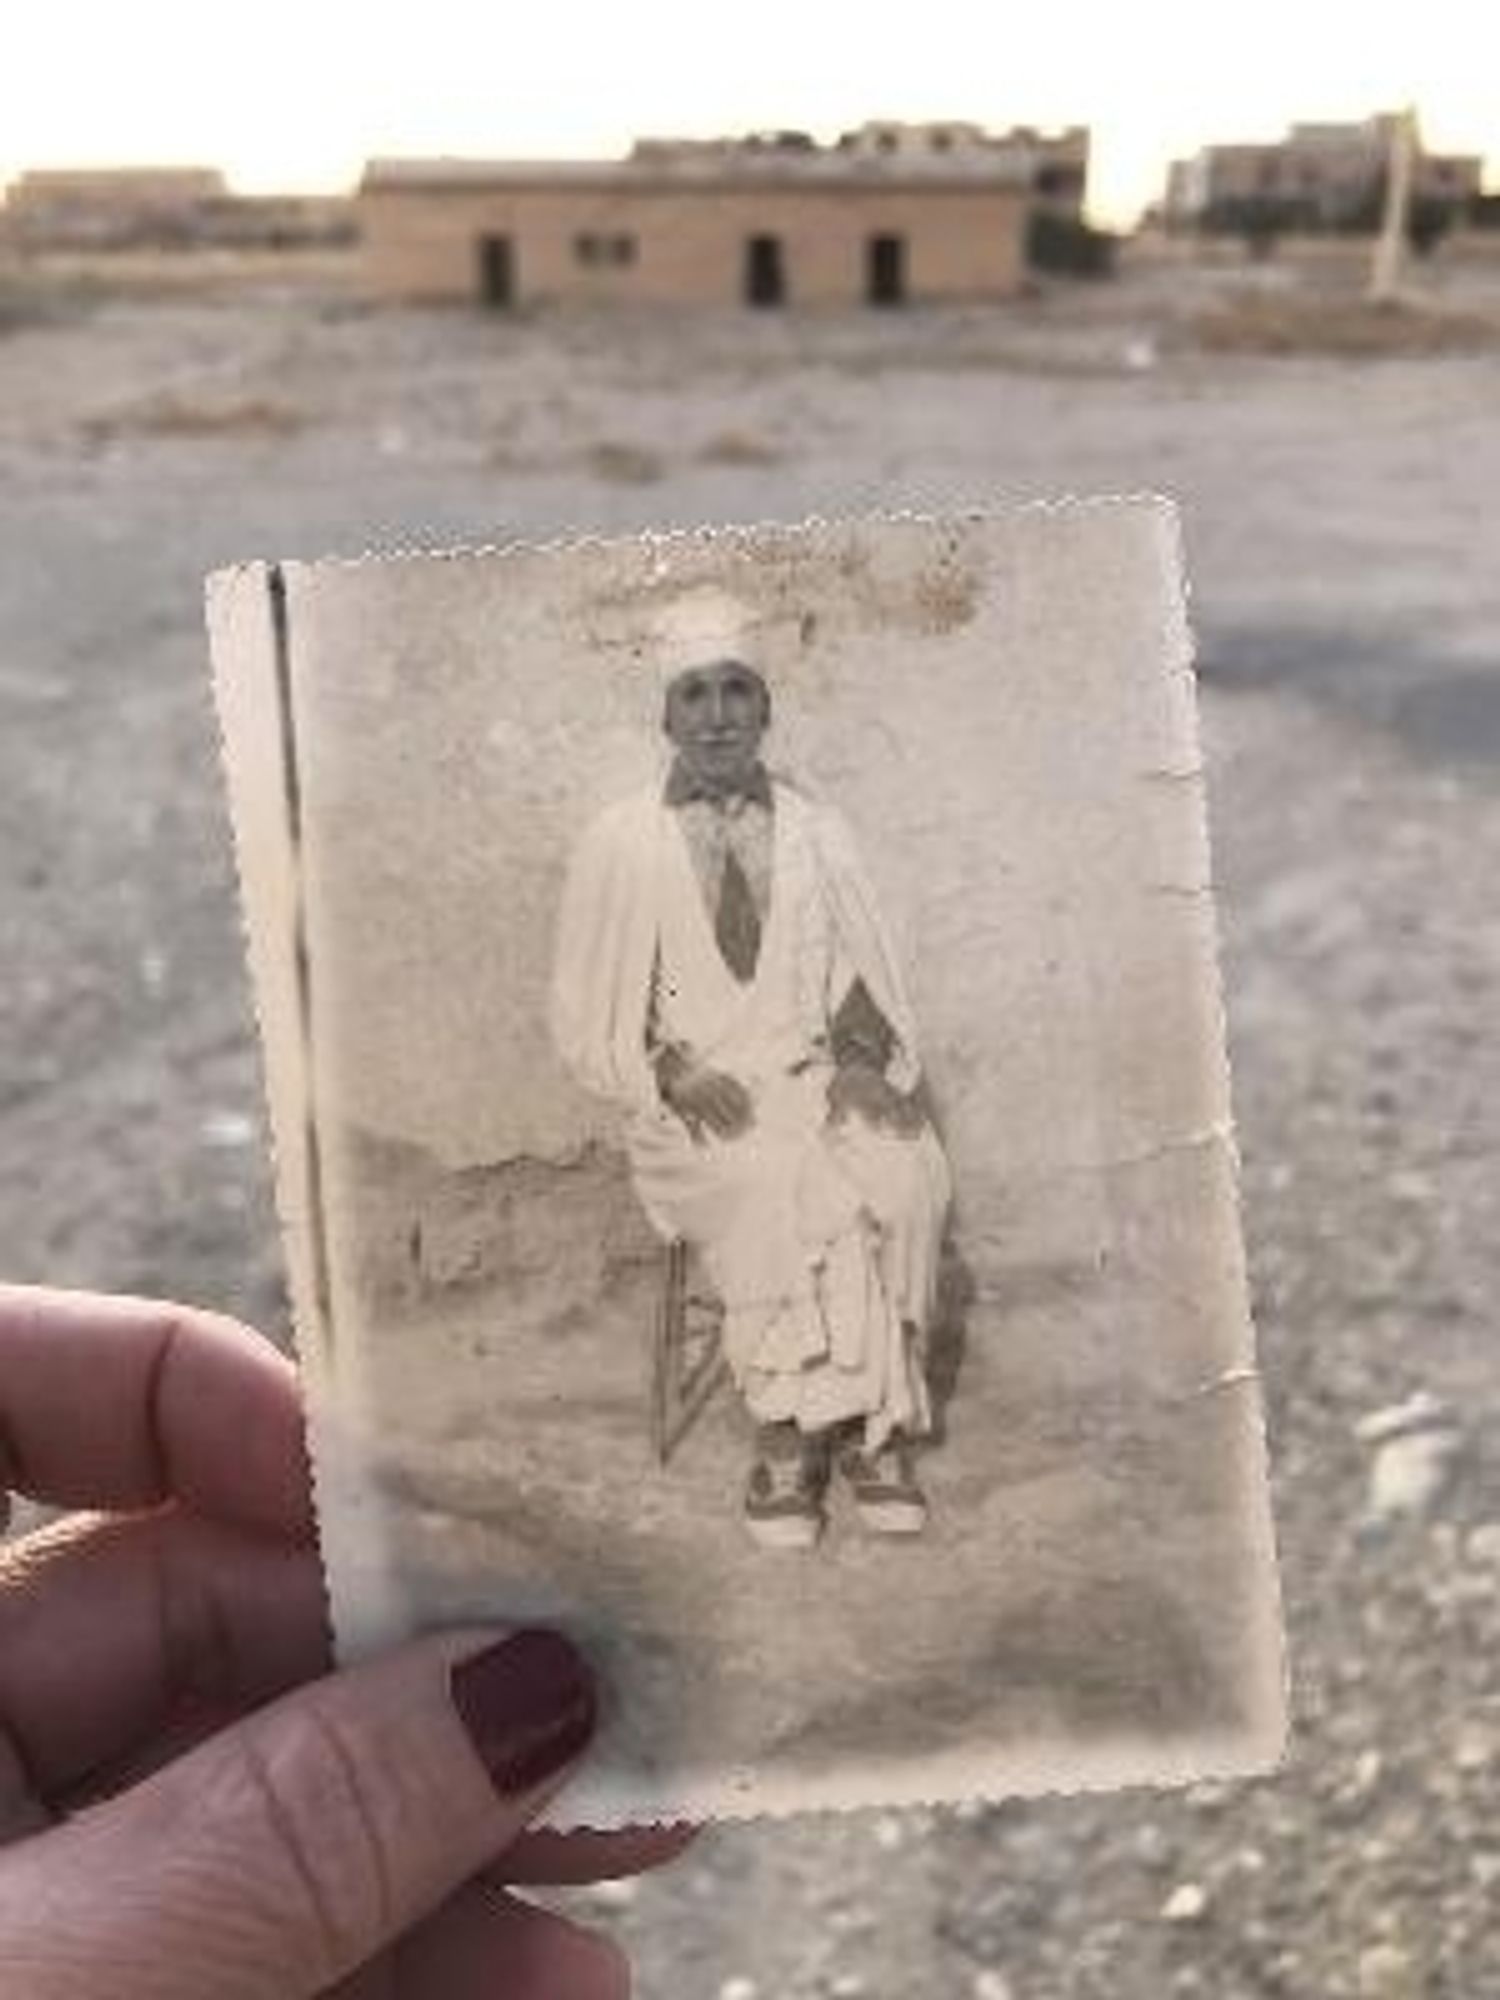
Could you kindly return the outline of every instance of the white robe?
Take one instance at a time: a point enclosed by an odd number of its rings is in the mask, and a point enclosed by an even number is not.
[[[836,1127],[827,1118],[831,1021],[858,976],[897,1036],[888,1076],[910,1090],[921,1078],[910,1008],[869,887],[842,820],[779,780],[774,789],[772,893],[754,977],[742,985],[724,964],[678,817],[652,792],[607,810],[585,834],[573,859],[560,915],[553,987],[553,1030],[560,1053],[579,1080],[626,1112],[626,1140],[636,1188],[658,1233],[694,1243],[723,1304],[725,1353],[752,1414],[762,1421],[796,1420],[806,1431],[862,1416],[871,1449],[899,1428],[913,1434],[928,1427],[929,1413],[919,1340],[930,1318],[949,1184],[946,1162],[930,1128],[910,1137],[877,1130],[853,1115]],[[654,984],[657,1031],[745,1085],[754,1106],[751,1129],[735,1138],[694,1137],[661,1101],[647,1053]]]

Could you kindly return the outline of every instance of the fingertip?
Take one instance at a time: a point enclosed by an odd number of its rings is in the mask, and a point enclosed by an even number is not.
[[[450,1696],[473,1746],[500,1797],[513,1801],[553,1785],[586,1750],[597,1725],[598,1699],[594,1675],[581,1654],[561,1635],[546,1629],[527,1628],[511,1633],[457,1662],[450,1671]]]

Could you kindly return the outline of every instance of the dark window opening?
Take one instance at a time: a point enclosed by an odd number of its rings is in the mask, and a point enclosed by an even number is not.
[[[1037,192],[1044,195],[1061,196],[1082,195],[1085,176],[1083,166],[1070,163],[1048,163],[1041,166],[1036,173],[1035,184]]]
[[[782,240],[775,235],[754,235],[747,239],[744,274],[745,301],[757,307],[774,307],[785,303],[787,289]]]
[[[587,267],[632,265],[637,261],[638,247],[636,238],[629,234],[600,234],[582,231],[573,237],[573,254],[576,262]]]
[[[512,239],[507,235],[483,235],[478,241],[480,295],[483,303],[494,308],[507,308],[515,304],[515,259]]]
[[[897,306],[906,300],[906,242],[904,237],[896,234],[876,234],[867,239],[866,265],[867,297],[871,304],[879,306]]]

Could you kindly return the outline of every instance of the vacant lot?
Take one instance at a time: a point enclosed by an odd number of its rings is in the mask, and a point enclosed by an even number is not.
[[[183,1294],[281,1323],[252,1045],[199,624],[201,573],[227,559],[1086,491],[1164,488],[1182,499],[1196,590],[1252,1260],[1272,1425],[1299,1730],[1289,1773],[1251,1789],[816,1823],[712,1836],[664,1881],[594,1901],[638,1946],[645,1992],[776,1996],[949,1994],[1020,2000],[1476,1995],[1500,1990],[1500,1949],[1486,1915],[1500,1881],[1500,1470],[1496,1331],[1500,774],[1500,372],[1493,282],[1439,262],[1432,285],[1444,332],[1311,339],[1305,280],[1235,271],[1135,271],[1110,288],[1050,294],[1004,312],[841,320],[495,320],[459,314],[369,314],[335,292],[281,287],[125,300],[96,285],[0,299],[0,1109],[0,1261],[13,1275]],[[1439,1401],[1445,1480],[1394,1509],[1358,1423],[1422,1389]]]

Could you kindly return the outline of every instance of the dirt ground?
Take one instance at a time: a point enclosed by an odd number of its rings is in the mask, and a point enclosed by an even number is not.
[[[1205,339],[1195,327],[1245,272],[1137,267],[1111,287],[1053,292],[1005,311],[840,320],[526,320],[367,311],[334,292],[269,286],[155,300],[0,288],[0,1114],[0,1262],[14,1276],[192,1296],[280,1327],[283,1316],[227,838],[218,790],[198,596],[205,569],[238,558],[1115,489],[1171,491],[1183,501],[1195,587],[1249,1232],[1291,1639],[1296,1731],[1289,1770],[1254,1787],[808,1821],[710,1835],[668,1876],[579,1898],[632,1945],[643,1992],[737,2000],[952,1994],[983,2000],[1463,1996],[1500,1992],[1500,1947],[1487,1914],[1500,1884],[1500,1381],[1493,1359],[1500,834],[1500,573],[1493,522],[1500,472],[1500,284],[1440,257],[1431,281],[1439,310],[1464,317],[1463,339],[1391,339],[1342,357]],[[1261,292],[1297,285],[1275,266],[1255,277]]]

